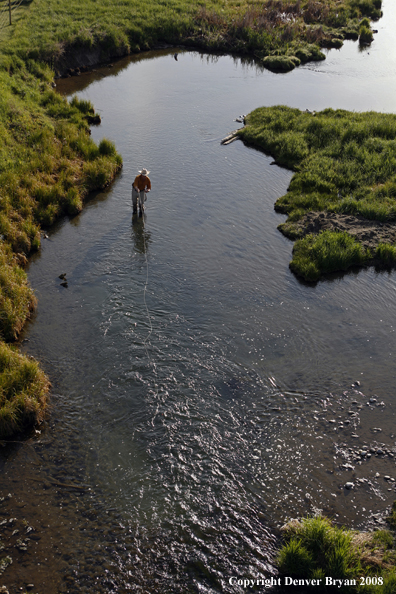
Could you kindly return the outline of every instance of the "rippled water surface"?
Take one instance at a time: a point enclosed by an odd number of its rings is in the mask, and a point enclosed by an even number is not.
[[[396,52],[390,29],[395,10],[387,1],[374,44],[363,52],[351,41],[339,52],[331,51],[325,62],[307,65],[285,75],[275,75],[237,59],[181,51],[177,63],[168,50],[127,59],[109,68],[60,83],[60,91],[90,99],[102,115],[102,125],[92,130],[93,138],[111,137],[124,159],[123,171],[110,190],[93,198],[82,214],[53,228],[29,268],[29,279],[39,299],[39,308],[25,335],[24,350],[40,359],[53,381],[52,411],[48,426],[24,445],[13,444],[4,454],[2,466],[12,498],[4,503],[20,522],[25,513],[38,536],[33,554],[16,557],[8,578],[18,586],[30,574],[45,592],[238,592],[228,581],[231,576],[270,577],[273,573],[274,534],[285,519],[321,509],[351,526],[364,526],[395,499],[394,487],[382,477],[396,474],[394,458],[395,384],[395,275],[371,269],[330,277],[313,286],[299,282],[288,269],[293,244],[276,230],[283,217],[272,210],[275,200],[286,192],[292,173],[271,164],[272,159],[238,142],[222,147],[219,141],[237,126],[234,118],[262,105],[282,104],[318,110],[327,107],[394,112]],[[133,178],[142,166],[151,170],[152,186],[144,219],[132,220],[130,192]],[[355,455],[364,445],[373,449],[371,458]],[[68,288],[60,287],[59,273],[67,272]],[[349,479],[357,484],[351,492],[342,487]]]

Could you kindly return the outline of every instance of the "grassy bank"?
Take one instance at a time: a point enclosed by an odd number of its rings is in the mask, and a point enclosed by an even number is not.
[[[284,535],[284,542],[278,556],[279,571],[282,576],[289,576],[295,580],[315,580],[310,589],[316,592],[336,592],[374,594],[393,594],[396,590],[396,574],[395,570],[396,556],[394,533],[388,530],[378,530],[374,532],[357,532],[334,526],[326,517],[314,517],[298,521],[294,520],[287,525]],[[333,584],[326,584],[326,578],[332,578]],[[303,591],[307,591],[306,586]]]
[[[104,140],[97,147],[91,139],[88,120],[94,116],[93,107],[87,102],[74,100],[70,103],[55,93],[51,86],[53,75],[49,68],[31,61],[26,63],[15,57],[4,58],[0,72],[0,132],[2,140],[0,153],[0,337],[8,342],[16,339],[36,302],[23,268],[26,264],[28,255],[40,247],[40,227],[50,225],[62,214],[74,215],[82,209],[84,200],[90,191],[108,186],[121,166],[121,160],[111,142]],[[0,437],[8,436],[10,432],[22,429],[28,420],[39,419],[45,400],[34,382],[27,384],[12,381],[9,388],[2,390],[0,404],[0,425]],[[26,365],[33,366],[29,360],[14,356],[14,352],[2,342],[1,347],[12,359],[13,372],[25,374]],[[47,381],[37,368],[37,380],[45,394]],[[10,373],[5,366],[0,372],[6,376]],[[33,406],[32,399],[38,404]]]
[[[383,223],[396,221],[396,115],[373,113],[353,113],[343,110],[327,109],[318,113],[309,113],[283,106],[260,108],[248,115],[246,127],[237,133],[247,143],[258,147],[268,154],[272,155],[278,164],[295,171],[286,195],[278,199],[275,205],[276,211],[289,214],[287,222],[280,226],[283,233],[292,239],[297,239],[291,264],[292,270],[307,280],[316,281],[322,273],[346,269],[354,264],[377,263],[392,266],[396,261],[395,247],[381,240],[375,248],[366,248],[346,230],[328,230],[321,233],[307,235],[306,217],[311,211],[351,215],[351,221],[358,217]]]
[[[0,435],[2,439],[9,437],[42,420],[47,406],[49,384],[48,379],[40,368],[37,362],[18,353],[15,349],[0,341]]]
[[[109,58],[152,48],[159,43],[188,44],[214,51],[234,52],[253,55],[262,60],[267,67],[274,70],[288,70],[310,59],[324,59],[319,47],[341,47],[344,39],[358,39],[362,33],[366,43],[371,32],[369,19],[381,17],[381,0],[257,0],[253,2],[246,0],[210,0],[199,2],[188,0],[126,0],[116,6],[111,0],[87,0],[82,4],[76,0],[35,0],[25,10],[24,16],[8,39],[6,50],[21,57],[44,61],[58,68],[70,63],[70,59],[77,56],[80,61],[93,49],[99,49],[97,60]],[[364,28],[360,24],[365,17]]]

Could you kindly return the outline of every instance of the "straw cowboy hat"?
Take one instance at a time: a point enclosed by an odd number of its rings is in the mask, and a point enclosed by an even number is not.
[[[139,173],[144,176],[146,176],[151,172],[144,168],[141,170],[139,170]]]

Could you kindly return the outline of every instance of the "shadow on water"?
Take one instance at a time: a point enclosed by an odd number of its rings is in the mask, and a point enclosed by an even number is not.
[[[100,65],[92,70],[74,77],[62,78],[57,80],[57,91],[61,94],[69,96],[75,93],[81,92],[93,83],[106,78],[112,79],[117,77],[131,65],[154,60],[161,58],[168,57],[173,59],[175,49],[166,49],[154,50],[124,57],[116,60],[109,65]],[[180,50],[182,54],[184,50]]]
[[[364,267],[365,266],[352,266],[347,270],[328,273],[322,277],[317,281],[310,282],[305,280],[301,277],[295,274],[296,281],[303,287],[311,288],[319,286],[323,283],[332,283],[343,279],[349,277],[357,277]]]
[[[68,96],[84,91],[88,86],[105,78],[116,78],[122,73],[131,65],[167,57],[174,60],[175,47],[170,49],[164,49],[154,50],[124,57],[116,60],[110,65],[102,65],[98,66],[92,70],[72,77],[58,79],[56,84],[58,93]],[[254,68],[256,74],[263,73],[265,69],[261,62],[250,56],[232,56],[235,66],[243,68],[247,67],[250,69]],[[207,52],[197,51],[203,64],[217,64],[224,54],[212,54]],[[182,48],[176,48],[181,57],[184,53],[187,55],[193,50]]]
[[[135,249],[138,253],[146,255],[151,241],[151,232],[147,230],[145,225],[147,218],[146,212],[141,218],[138,214],[132,214],[132,236],[134,244]]]

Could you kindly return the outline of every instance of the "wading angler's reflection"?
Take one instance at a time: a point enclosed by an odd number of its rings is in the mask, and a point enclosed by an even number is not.
[[[142,254],[146,254],[148,246],[151,242],[151,233],[145,229],[144,218],[139,218],[135,215],[132,220],[132,228],[134,244],[136,252]]]

